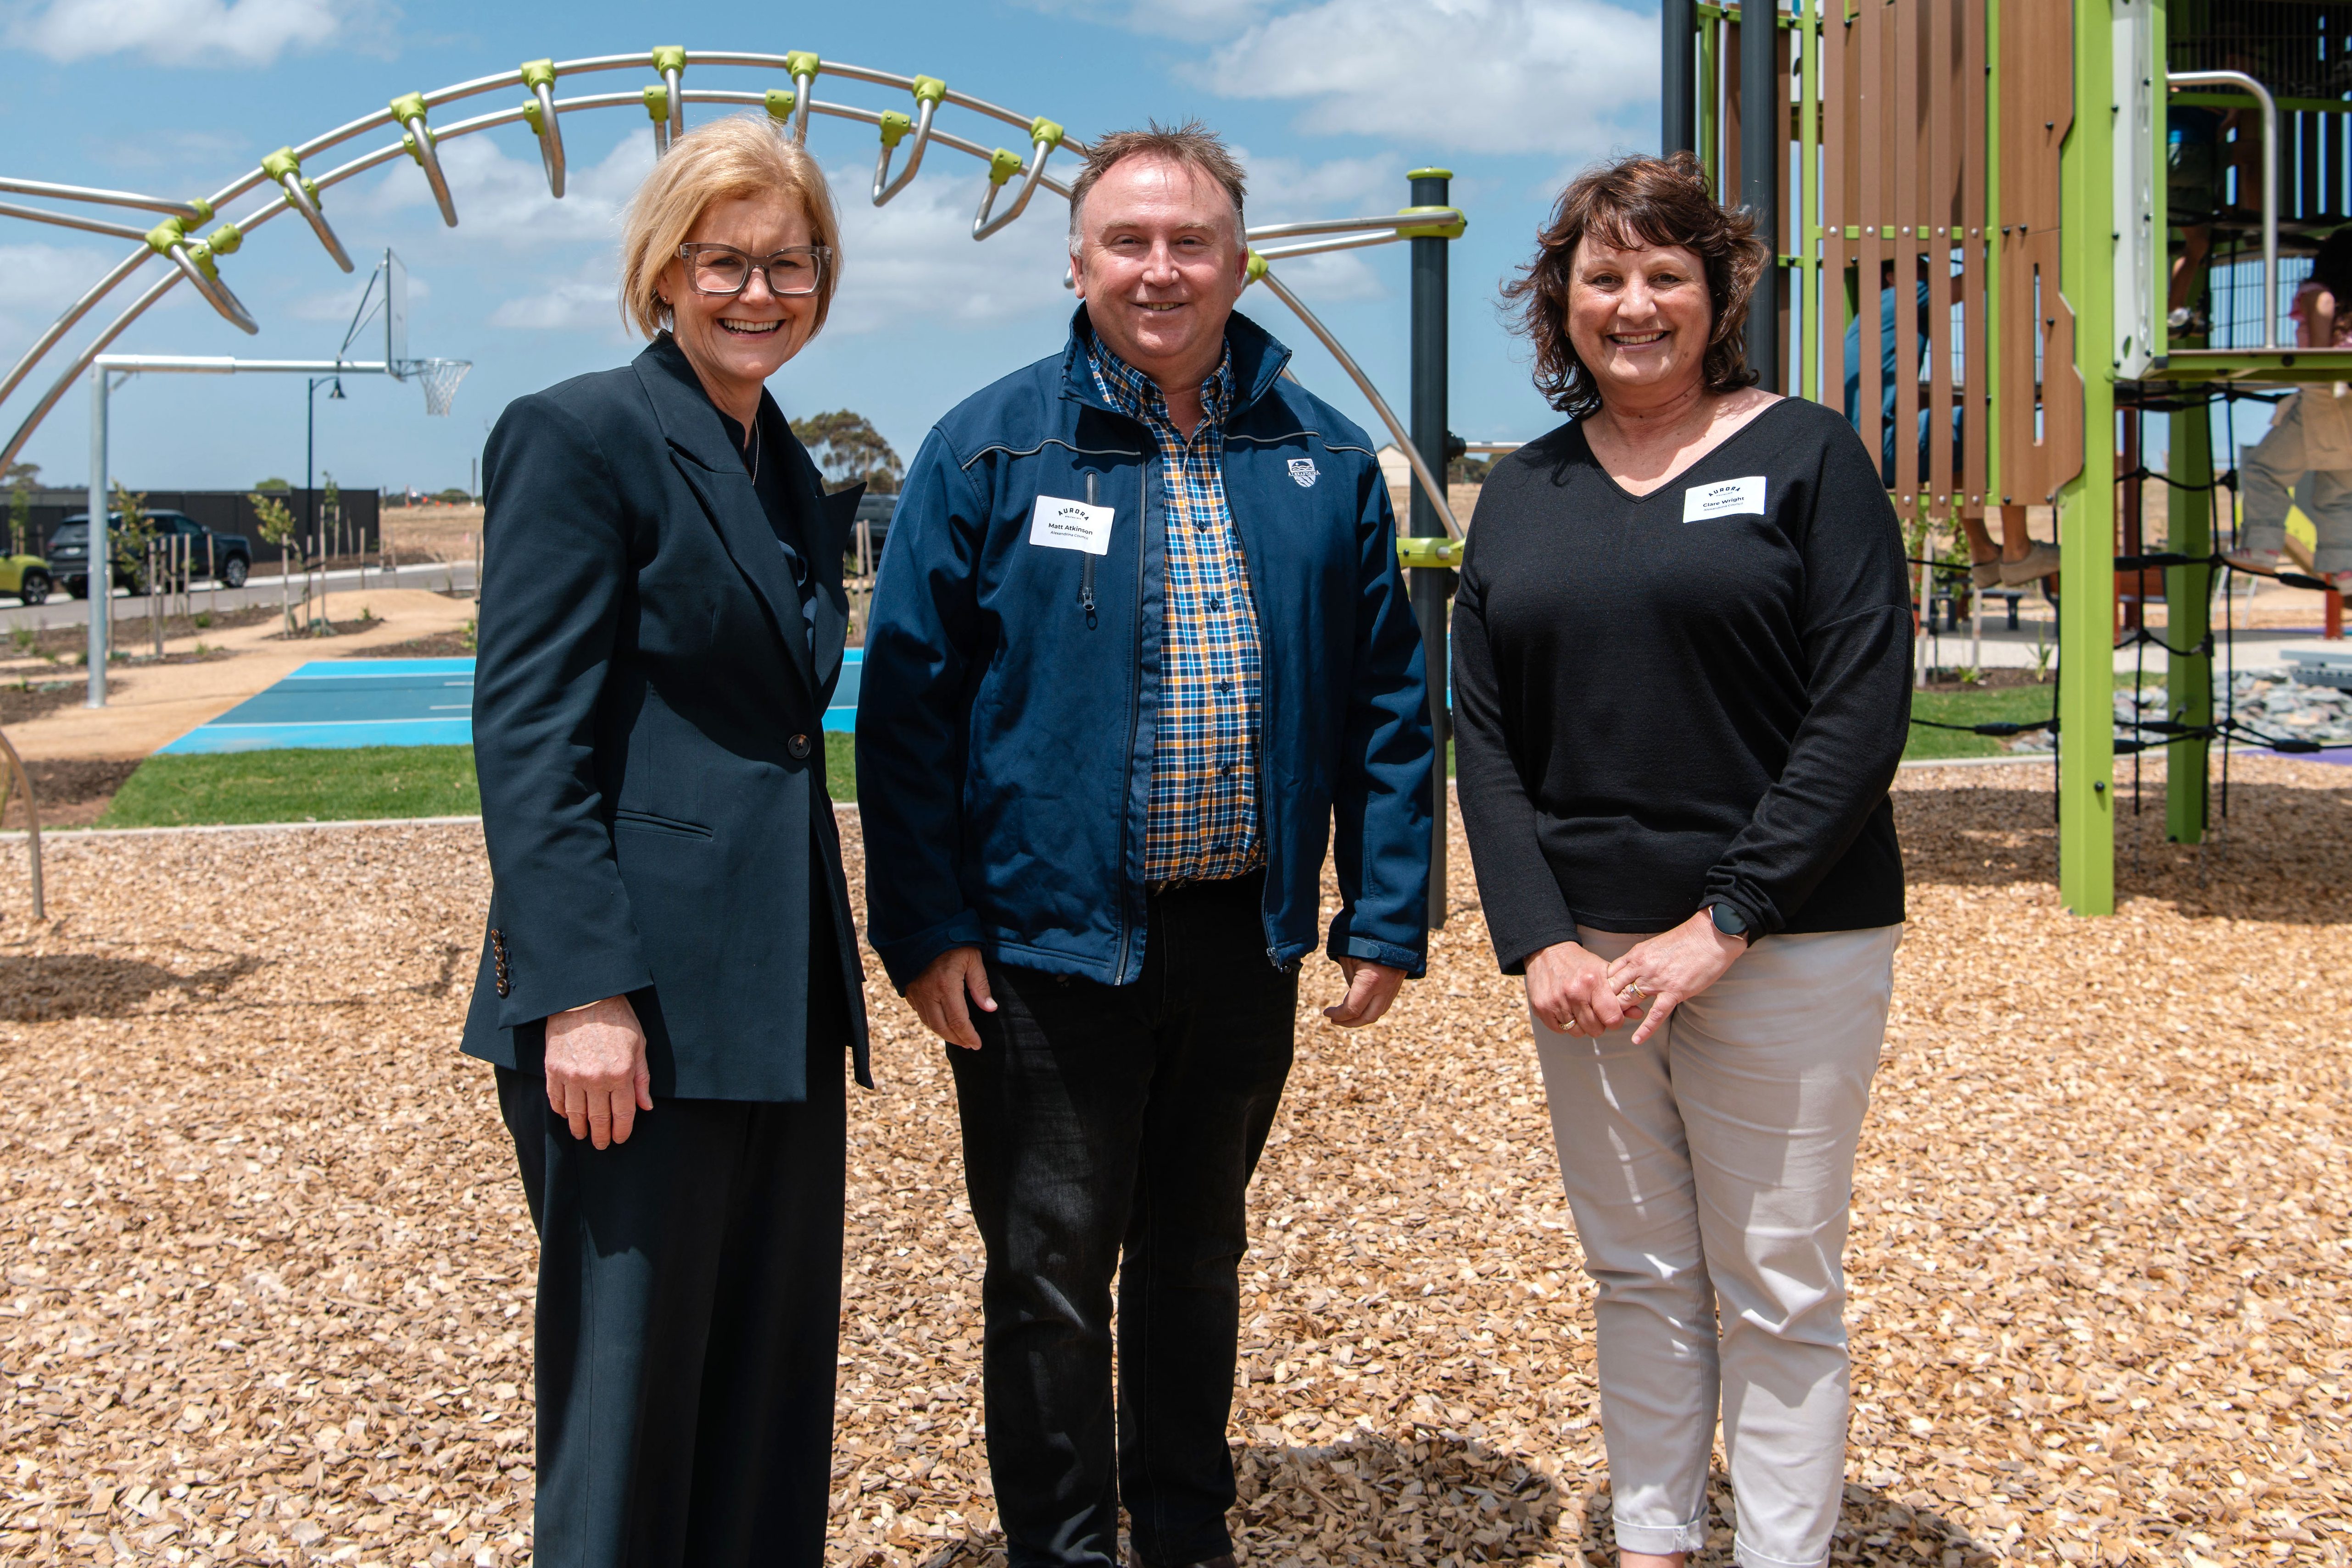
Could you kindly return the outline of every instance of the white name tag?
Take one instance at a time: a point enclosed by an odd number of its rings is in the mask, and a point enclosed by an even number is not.
[[[1113,507],[1040,495],[1034,505],[1029,540],[1034,545],[1080,550],[1100,557],[1108,553],[1115,514]]]
[[[1766,511],[1766,477],[1756,475],[1685,490],[1684,523],[1746,515],[1764,516]]]

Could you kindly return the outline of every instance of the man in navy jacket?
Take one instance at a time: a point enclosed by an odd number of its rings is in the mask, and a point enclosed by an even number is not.
[[[856,743],[872,944],[925,1023],[952,1045],[971,1208],[986,1245],[984,1381],[993,1483],[1013,1565],[1115,1565],[1121,1500],[1144,1568],[1230,1563],[1234,1478],[1224,1437],[1234,1379],[1245,1194],[1291,1061],[1299,962],[1318,943],[1325,848],[1334,847],[1340,904],[1327,936],[1349,990],[1325,1015],[1344,1028],[1371,1024],[1424,961],[1432,748],[1419,643],[1394,554],[1395,525],[1372,447],[1358,428],[1282,375],[1288,350],[1233,308],[1249,278],[1240,169],[1214,136],[1191,126],[1098,141],[1073,188],[1072,258],[1082,302],[1066,349],[981,392],[941,420],[916,458],[888,538],[864,662]],[[1119,1282],[1117,1396],[1113,1394],[1110,1283]]]

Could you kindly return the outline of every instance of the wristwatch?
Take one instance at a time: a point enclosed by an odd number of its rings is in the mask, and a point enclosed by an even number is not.
[[[1737,936],[1753,942],[1748,921],[1736,908],[1725,902],[1718,902],[1709,905],[1709,913],[1712,923],[1718,931],[1727,936]]]

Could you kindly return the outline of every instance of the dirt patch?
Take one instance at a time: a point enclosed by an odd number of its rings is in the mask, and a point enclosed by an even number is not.
[[[101,818],[115,794],[141,764],[136,760],[89,758],[35,758],[26,760],[43,829],[88,826]],[[26,826],[26,814],[21,796],[12,796],[0,818],[0,829],[21,830]]]
[[[471,632],[460,631],[437,633],[425,637],[369,650],[353,656],[361,658],[394,658],[406,659],[474,657],[476,653],[475,638]]]
[[[1921,689],[1937,693],[2004,689],[2030,686],[2049,690],[2056,688],[2054,674],[2037,681],[2032,669],[2009,666],[1989,666],[1979,671],[1979,677],[1973,681],[1963,681],[1956,669],[1939,668],[1932,671],[1930,681]]]
[[[17,684],[0,685],[0,728],[25,723],[66,705],[81,703],[88,690],[84,680],[34,681],[29,678]]]

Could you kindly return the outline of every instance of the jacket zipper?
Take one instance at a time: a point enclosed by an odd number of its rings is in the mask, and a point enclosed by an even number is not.
[[[1083,556],[1080,601],[1089,630],[1097,625],[1095,589],[1096,556],[1089,551]],[[1090,468],[1086,475],[1086,502],[1091,507],[1097,504],[1097,473]]]
[[[1127,885],[1128,863],[1126,857],[1131,815],[1126,797],[1131,795],[1133,749],[1139,724],[1140,638],[1145,584],[1145,562],[1149,520],[1148,501],[1151,456],[1147,452],[1139,466],[1139,521],[1129,722],[1124,759],[1118,860],[1122,894],[1122,911],[1115,983],[1128,984],[1127,964],[1132,928],[1132,892]],[[1094,476],[1089,475],[1089,500],[1094,497]],[[1144,434],[1157,442],[1148,428]]]

